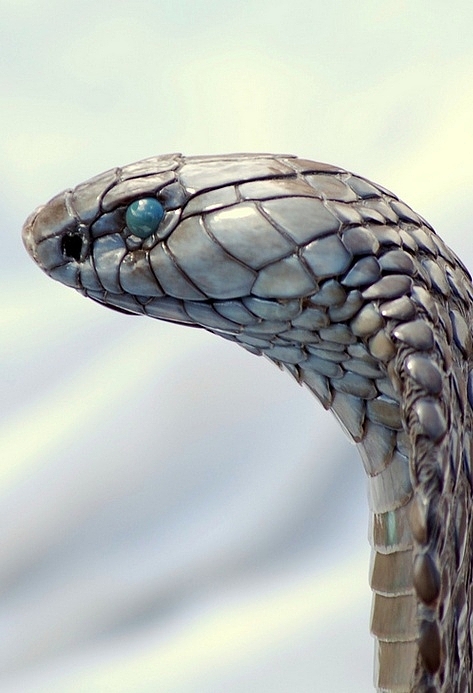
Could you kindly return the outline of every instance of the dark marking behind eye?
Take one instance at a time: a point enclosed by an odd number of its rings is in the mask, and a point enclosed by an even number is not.
[[[63,236],[61,242],[61,249],[62,253],[66,258],[75,260],[80,262],[82,250],[83,244],[83,239],[81,234],[75,233],[68,233]]]

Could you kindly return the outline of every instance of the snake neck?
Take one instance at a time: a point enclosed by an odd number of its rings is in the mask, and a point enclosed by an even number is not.
[[[443,268],[444,283],[435,269],[436,292],[428,292],[418,277],[433,279],[424,273],[419,256],[411,255],[418,268],[409,294],[392,297],[394,282],[388,287],[390,295],[383,295],[382,286],[370,291],[372,296],[355,315],[349,335],[344,326],[330,323],[331,338],[339,337],[339,345],[322,355],[320,343],[315,342],[312,353],[327,360],[325,365],[310,359],[306,367],[288,369],[334,413],[351,439],[357,443],[368,479],[372,553],[370,581],[374,593],[371,626],[376,641],[375,684],[380,691],[466,691],[472,660],[469,624],[473,588],[471,547],[472,543],[473,385],[471,287],[468,277],[440,256],[441,241],[436,237],[436,267]]]
[[[263,320],[258,326],[243,327],[237,338],[248,350],[266,355],[308,387],[328,410],[332,411],[359,450],[368,479],[372,553],[370,583],[374,592],[371,625],[376,644],[375,685],[382,692],[436,691],[446,693],[458,671],[470,671],[471,649],[468,623],[473,585],[471,572],[472,438],[473,367],[471,334],[473,290],[467,272],[428,226],[406,227],[402,251],[389,242],[377,261],[387,266],[395,260],[405,273],[387,274],[366,289],[356,287],[347,292],[335,279],[328,279],[310,299],[275,304],[259,299],[249,299],[249,308]],[[301,360],[300,345],[304,344],[305,360]],[[455,692],[464,690],[459,679]]]

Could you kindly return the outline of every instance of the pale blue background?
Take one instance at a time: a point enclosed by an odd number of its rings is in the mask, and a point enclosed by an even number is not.
[[[108,312],[42,276],[24,253],[19,234],[24,219],[34,207],[62,189],[110,167],[164,152],[202,153],[274,150],[343,165],[392,189],[428,219],[471,268],[473,261],[471,200],[473,196],[473,6],[470,1],[358,1],[118,1],[0,0],[0,178],[1,182],[0,441],[0,690],[4,693],[238,693],[365,693],[372,688],[372,645],[368,630],[369,613],[367,513],[362,467],[330,415],[275,367],[207,334]]]

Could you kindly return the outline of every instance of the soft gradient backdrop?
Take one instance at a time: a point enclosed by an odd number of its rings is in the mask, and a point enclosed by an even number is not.
[[[109,168],[158,153],[181,151],[188,154],[257,151],[291,153],[347,167],[392,189],[429,220],[471,268],[473,264],[472,222],[473,172],[473,6],[470,0],[378,0],[340,1],[114,0],[0,0],[0,178],[1,182],[0,437],[0,691],[10,693],[363,693],[372,689],[372,644],[369,632],[367,509],[361,463],[329,414],[275,366],[201,332],[108,312],[45,277],[34,267],[21,246],[20,229],[29,211],[62,189]]]

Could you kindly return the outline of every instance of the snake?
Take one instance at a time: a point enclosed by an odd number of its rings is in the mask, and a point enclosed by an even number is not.
[[[468,270],[427,221],[386,188],[342,168],[290,155],[258,154],[187,156],[178,153],[156,156],[109,170],[53,197],[29,216],[21,231],[25,248],[39,267],[51,277],[110,309],[205,329],[275,363],[312,392],[325,409],[331,410],[358,451],[367,477],[370,521],[372,611],[370,628],[375,640],[374,687],[384,693],[465,693],[472,690],[473,586],[472,564],[473,366],[473,288]]]

